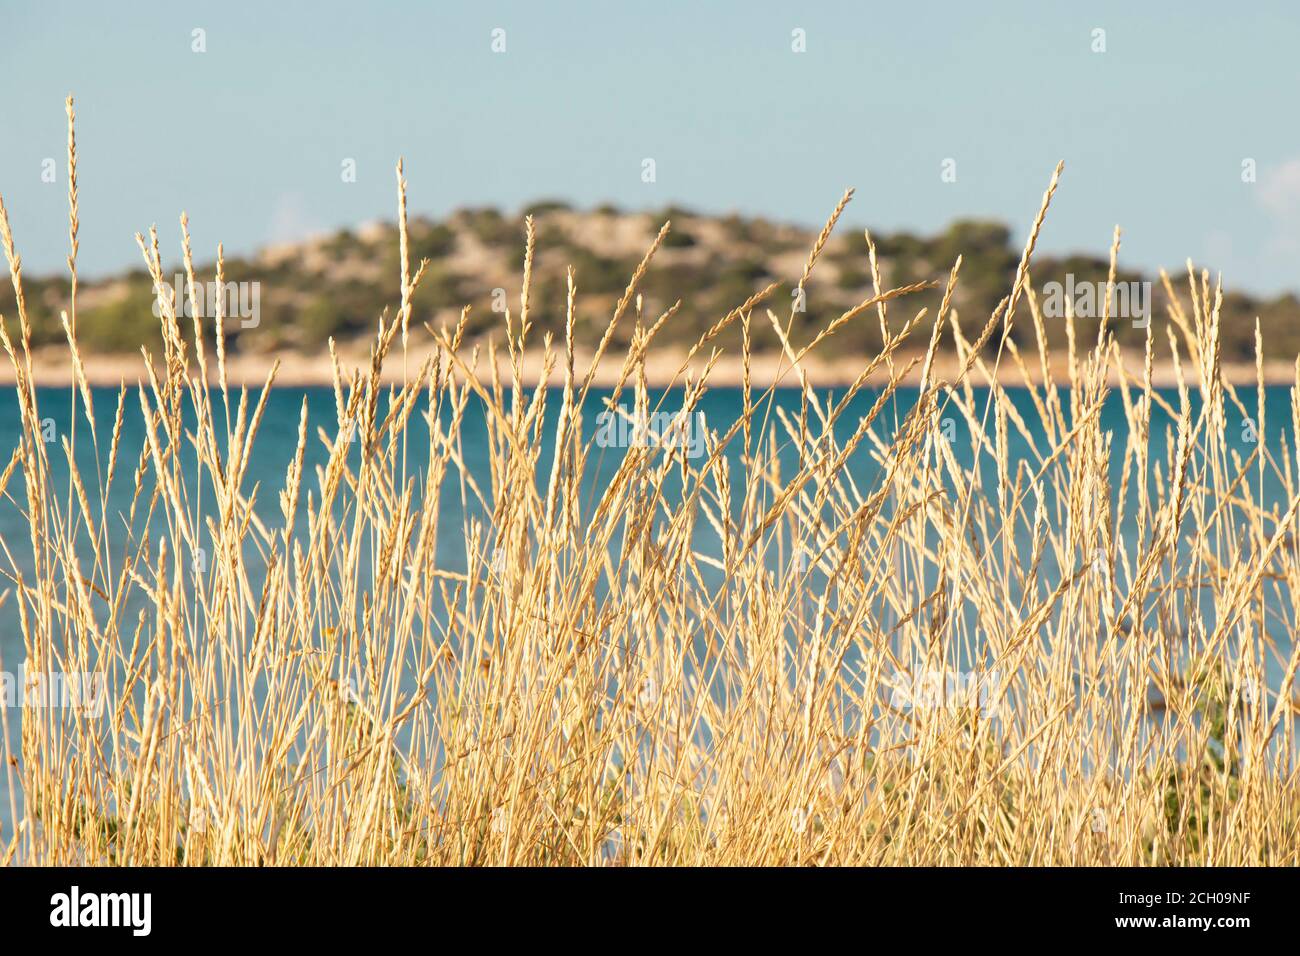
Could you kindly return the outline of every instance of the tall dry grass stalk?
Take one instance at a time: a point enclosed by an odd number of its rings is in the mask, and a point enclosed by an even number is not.
[[[544,341],[546,386],[522,386],[535,232],[529,222],[519,315],[506,315],[509,381],[456,328],[412,329],[411,302],[426,269],[406,259],[405,184],[399,164],[400,301],[379,320],[368,367],[347,373],[334,357],[338,431],[309,434],[306,402],[282,488],[258,487],[248,478],[275,371],[257,396],[228,387],[223,316],[216,315],[214,377],[200,320],[183,330],[176,301],[164,297],[161,356],[146,354],[148,381],[119,393],[111,435],[97,429],[76,335],[77,194],[72,176],[68,350],[96,473],[79,471],[75,430],[56,446],[43,442],[19,259],[1,201],[0,233],[18,303],[0,331],[16,376],[22,435],[0,478],[0,493],[27,518],[30,540],[1,542],[29,671],[107,674],[106,708],[23,712],[20,750],[7,754],[5,862],[48,864],[1297,864],[1300,830],[1290,695],[1300,649],[1292,640],[1300,572],[1295,536],[1300,490],[1292,456],[1258,444],[1244,461],[1225,436],[1225,407],[1250,402],[1218,375],[1219,289],[1189,270],[1189,308],[1176,299],[1166,335],[1180,366],[1176,405],[1151,389],[1155,333],[1149,331],[1143,374],[1118,386],[1128,424],[1122,437],[1102,429],[1099,412],[1121,359],[1104,318],[1091,348],[1070,333],[1068,389],[1050,382],[1046,331],[1029,276],[1033,247],[1061,170],[1052,178],[1007,299],[970,337],[952,307],[960,263],[953,265],[938,312],[888,316],[923,286],[885,289],[867,236],[875,294],[797,347],[792,322],[765,310],[788,360],[778,381],[803,390],[797,416],[750,382],[750,325],[775,285],[722,316],[691,350],[705,374],[678,373],[685,412],[700,406],[720,332],[740,322],[744,345],[743,412],[694,460],[669,447],[632,447],[591,496],[594,445],[582,426],[594,372],[574,368],[579,277],[570,272],[564,342]],[[666,223],[612,313],[596,354],[603,361],[620,323],[636,324],[609,407],[650,411],[644,361],[673,312],[644,317],[637,286],[670,228]],[[820,398],[801,363],[851,321],[878,321],[887,343],[845,395]],[[958,695],[921,703],[897,690],[957,670],[976,675],[997,713]],[[465,520],[466,572],[438,566],[438,522],[477,505],[491,521]],[[488,428],[487,473],[469,470],[462,423],[481,404]],[[874,375],[888,383],[846,439],[831,432]],[[1000,362],[1019,368],[1039,421],[1027,422],[995,372]],[[1168,459],[1153,460],[1150,442],[1156,405],[1175,421]],[[920,365],[922,388],[906,415],[886,414],[904,376]],[[147,439],[139,459],[121,460],[123,420],[140,414]],[[1281,482],[1289,505],[1266,511],[1254,495],[1268,473]],[[1039,356],[1027,364],[1010,334],[1014,321],[1032,323]],[[941,380],[933,359],[945,337],[958,349],[960,374]],[[943,432],[944,418],[965,422],[971,445],[964,465]],[[137,238],[148,269],[165,289],[157,232]],[[402,386],[379,384],[399,330]],[[808,258],[801,287],[851,195],[846,192]],[[1282,660],[1282,684],[1253,695],[1273,654]],[[282,520],[268,525],[253,506],[274,491]],[[130,484],[129,514],[108,510],[111,490]],[[867,482],[847,462],[867,453],[879,471]],[[303,462],[317,440],[329,459],[312,475]],[[427,460],[408,454],[415,428],[427,432]],[[1030,461],[1012,462],[1011,433],[1030,443]],[[550,404],[560,404],[547,457],[542,442]],[[188,228],[182,218],[183,263],[194,287]],[[202,546],[212,561],[195,574],[190,557]],[[1264,427],[1262,375],[1252,416]]]

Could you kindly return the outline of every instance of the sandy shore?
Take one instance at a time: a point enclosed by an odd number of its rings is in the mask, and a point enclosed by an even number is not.
[[[232,385],[254,387],[263,385],[278,360],[275,384],[295,386],[330,385],[333,373],[329,354],[323,351],[317,354],[291,353],[227,356],[227,379]],[[82,356],[86,376],[93,386],[133,385],[147,380],[143,357],[138,353]],[[801,363],[812,385],[821,388],[849,385],[856,379],[870,358],[856,354],[833,360],[809,354]],[[33,354],[34,378],[39,386],[67,386],[73,383],[73,370],[65,349],[48,349]],[[651,388],[683,383],[685,352],[660,351],[646,359],[645,378]],[[764,354],[751,357],[750,380],[754,387],[766,387],[779,377],[781,385],[797,386],[799,378],[779,354]],[[709,374],[709,384],[717,387],[737,386],[743,383],[744,370],[740,354],[725,354],[717,360]],[[622,375],[624,355],[606,354],[593,380],[597,386],[613,386]],[[1264,363],[1264,376],[1266,384],[1295,384],[1295,365],[1277,361]],[[1235,385],[1252,385],[1257,381],[1254,363],[1223,364],[1223,378]],[[546,364],[539,350],[525,354],[523,377],[528,386],[535,386]],[[1023,374],[1009,356],[1004,356],[997,374],[1004,385],[1024,385]],[[393,351],[384,365],[383,377],[386,382],[402,382],[404,361],[400,350]],[[951,380],[959,373],[959,364],[953,355],[938,356],[933,374],[938,378]],[[369,367],[369,357],[362,352],[340,352],[340,363],[345,372]],[[1177,380],[1171,363],[1156,365],[1152,376],[1157,386],[1175,385]],[[429,349],[411,350],[405,362],[412,376],[431,353]],[[592,353],[580,351],[575,356],[575,372],[580,381],[590,367]],[[1050,372],[1057,382],[1068,382],[1067,366],[1058,355]],[[563,384],[563,356],[556,354],[550,381],[557,386]],[[697,377],[705,371],[707,356],[696,356],[687,367],[687,373]],[[11,363],[0,363],[0,384],[12,385],[16,378]],[[479,359],[476,373],[483,382],[492,378],[485,353]],[[1127,358],[1126,367],[1133,378],[1141,376],[1141,356]],[[510,376],[507,356],[498,356],[499,371],[504,381]],[[873,385],[886,381],[890,371],[883,365],[872,378]],[[209,380],[217,381],[216,359],[208,354]],[[911,385],[920,380],[920,364],[903,380]],[[1036,355],[1030,370],[1034,383],[1041,383]],[[906,366],[913,356],[895,356],[894,369]],[[977,368],[970,373],[975,382],[984,382],[984,376]],[[1189,365],[1184,363],[1184,373],[1189,375],[1189,384],[1195,384]],[[1119,384],[1120,375],[1112,371],[1112,384]]]

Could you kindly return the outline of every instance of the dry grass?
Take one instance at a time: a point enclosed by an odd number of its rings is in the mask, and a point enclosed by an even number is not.
[[[1007,299],[970,337],[948,307],[960,264],[954,265],[940,313],[894,316],[911,289],[882,290],[799,347],[760,295],[736,307],[692,351],[706,358],[723,326],[769,320],[786,341],[785,383],[803,390],[799,414],[788,414],[745,379],[743,414],[693,459],[664,447],[633,447],[590,496],[594,443],[580,428],[593,377],[573,368],[575,279],[571,274],[566,342],[546,344],[552,389],[513,387],[530,333],[530,264],[504,335],[513,379],[478,375],[480,355],[461,347],[461,329],[421,329],[409,307],[425,266],[403,261],[397,312],[379,320],[369,368],[335,374],[339,432],[308,435],[305,404],[293,464],[278,490],[248,480],[267,397],[228,388],[221,318],[210,356],[199,323],[183,329],[169,301],[149,382],[120,393],[112,434],[97,431],[77,345],[75,285],[66,321],[82,427],[47,446],[30,362],[20,263],[0,202],[0,230],[19,304],[2,337],[16,374],[23,432],[0,486],[30,523],[30,541],[2,543],[30,671],[104,672],[110,689],[104,711],[43,709],[23,713],[20,753],[7,755],[7,797],[18,825],[0,843],[6,862],[154,864],[1298,864],[1300,820],[1290,693],[1298,662],[1294,633],[1300,554],[1293,545],[1300,488],[1292,457],[1256,444],[1244,459],[1225,434],[1225,407],[1236,404],[1262,425],[1264,394],[1238,395],[1218,375],[1218,289],[1189,272],[1189,306],[1148,334],[1147,376],[1157,333],[1183,356],[1169,456],[1153,461],[1149,440],[1158,395],[1147,380],[1124,382],[1125,434],[1103,432],[1098,413],[1119,358],[1104,320],[1094,343],[1071,343],[1069,389],[1031,384],[1051,356],[1021,356],[1008,334],[1027,321],[1046,342],[1028,270],[1054,176]],[[800,362],[853,321],[881,322],[889,344],[833,404],[815,394]],[[667,231],[665,225],[608,322],[636,324],[635,344],[621,360],[621,383],[608,402],[650,410],[642,366],[665,316],[641,316],[636,286]],[[889,385],[847,438],[830,433],[870,374],[885,368],[895,382],[921,367],[920,397],[900,421]],[[995,717],[964,696],[907,707],[900,681],[971,670],[1001,705]],[[484,526],[465,520],[465,573],[437,565],[438,520],[478,505],[491,517]],[[475,403],[487,418],[490,476],[466,470],[462,422]],[[1025,423],[998,378],[1004,364],[1021,368],[1040,421]],[[123,459],[118,443],[125,415],[142,415],[148,440],[138,460]],[[941,341],[958,348],[961,374],[946,382],[931,374]],[[964,466],[942,432],[945,417],[964,422],[972,444]],[[1281,659],[1282,687],[1249,695],[1271,655]],[[1286,489],[1283,508],[1259,504],[1266,473]],[[130,514],[107,509],[114,482],[132,486]],[[283,521],[270,527],[253,505],[275,491]],[[155,280],[163,279],[157,235],[139,244]],[[303,465],[306,448],[319,440],[330,455],[314,476]],[[688,412],[701,400],[707,375],[676,393]],[[82,475],[72,451],[88,439],[97,469]],[[1012,464],[1011,432],[1031,440],[1030,460]],[[73,166],[69,265],[75,275],[77,216]],[[560,415],[543,456],[544,408],[557,402]],[[847,464],[855,452],[877,462],[870,482]],[[380,384],[384,363],[402,362],[402,386]],[[407,449],[415,429],[428,432],[427,460]],[[194,574],[190,556],[202,546],[212,561]]]

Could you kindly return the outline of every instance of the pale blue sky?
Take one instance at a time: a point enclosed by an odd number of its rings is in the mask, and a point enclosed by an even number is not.
[[[131,235],[158,222],[169,251],[176,249],[178,213],[188,209],[198,258],[210,259],[219,240],[232,252],[394,214],[394,161],[405,155],[412,212],[440,214],[462,205],[518,206],[541,197],[642,209],[675,204],[819,225],[847,185],[859,190],[846,222],[932,234],[957,217],[1000,218],[1023,236],[1057,159],[1068,167],[1040,246],[1046,250],[1104,252],[1116,222],[1125,228],[1124,265],[1181,269],[1186,256],[1223,273],[1229,286],[1261,293],[1300,288],[1300,56],[1300,11],[1287,3],[948,3],[573,2],[469,3],[65,3],[0,1],[0,185],[27,268],[40,275],[62,268],[66,242],[63,97],[77,96],[83,267],[97,276],[140,262]],[[339,164],[347,156],[358,161],[358,182],[342,183]],[[58,159],[58,183],[41,183],[43,158]],[[193,28],[206,29],[207,53],[190,52]],[[1242,183],[1242,159],[1257,161],[1258,183]],[[791,30],[806,30],[807,53],[791,52]],[[656,159],[657,182],[640,181],[644,157]],[[1092,29],[1106,29],[1106,53],[1092,53]],[[941,182],[941,162],[957,161],[957,183]],[[506,54],[489,48],[495,27],[506,29]]]

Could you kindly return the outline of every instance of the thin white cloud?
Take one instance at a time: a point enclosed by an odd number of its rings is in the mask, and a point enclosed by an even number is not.
[[[304,198],[297,194],[283,194],[273,203],[268,228],[268,241],[272,244],[299,242],[320,231],[320,224],[311,213]]]
[[[1257,203],[1271,222],[1271,227],[1262,233],[1262,259],[1285,274],[1292,272],[1295,259],[1300,253],[1300,158],[1294,158],[1262,171],[1254,192]]]
[[[1267,170],[1262,174],[1256,195],[1266,211],[1279,218],[1288,219],[1300,215],[1300,159],[1291,159],[1280,165]]]

